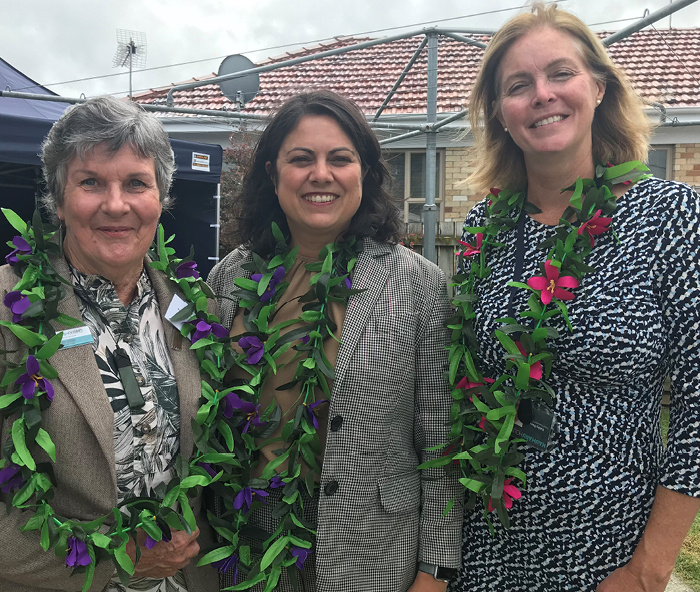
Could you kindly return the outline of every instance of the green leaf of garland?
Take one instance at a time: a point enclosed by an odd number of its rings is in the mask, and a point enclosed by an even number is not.
[[[19,418],[14,421],[11,432],[14,446],[16,451],[24,465],[32,471],[36,470],[36,464],[27,447],[25,441],[25,423],[24,418]]]
[[[56,457],[55,446],[49,434],[43,428],[39,428],[35,440],[38,445],[46,452],[54,463],[56,462]]]

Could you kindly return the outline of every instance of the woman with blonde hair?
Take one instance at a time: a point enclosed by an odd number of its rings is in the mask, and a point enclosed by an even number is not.
[[[460,461],[469,501],[464,533],[464,560],[460,575],[450,590],[663,592],[678,552],[700,504],[700,397],[698,332],[700,292],[700,197],[688,186],[651,177],[642,162],[647,156],[650,125],[627,77],[612,63],[598,37],[577,18],[551,5],[536,3],[531,13],[513,17],[490,41],[471,97],[470,114],[478,158],[472,186],[497,188],[466,217],[461,290],[451,356],[453,399],[453,447],[445,458]],[[672,400],[668,447],[664,450],[658,423],[665,376],[671,376]]]

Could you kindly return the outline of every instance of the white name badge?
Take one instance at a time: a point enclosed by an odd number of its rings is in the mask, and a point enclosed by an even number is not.
[[[82,326],[65,330],[62,333],[61,344],[62,348],[69,348],[86,344],[92,344],[94,340],[89,328],[86,326]]]
[[[179,295],[175,294],[166,312],[165,317],[169,322],[179,330],[181,330],[183,326],[186,321],[173,321],[172,318],[174,316],[188,305],[188,304],[179,297]]]

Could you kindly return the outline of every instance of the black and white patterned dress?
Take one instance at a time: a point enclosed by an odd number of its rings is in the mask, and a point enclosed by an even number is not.
[[[512,528],[507,532],[497,523],[495,537],[490,534],[478,508],[466,514],[464,532],[464,560],[460,577],[449,589],[454,592],[513,592],[594,591],[598,583],[630,558],[646,524],[657,485],[698,497],[700,486],[700,197],[687,185],[650,178],[636,185],[620,198],[612,223],[621,245],[610,231],[596,237],[596,244],[587,262],[597,270],[584,278],[568,308],[574,332],[568,331],[561,316],[554,324],[562,335],[555,343],[557,353],[549,383],[557,393],[555,424],[548,448],[543,452],[522,444],[526,459],[521,467],[528,476],[527,489],[510,512]],[[478,285],[477,331],[481,344],[480,356],[486,377],[504,372],[503,352],[493,336],[497,318],[507,316],[509,289],[503,287],[513,278],[516,229],[496,237],[507,246],[490,249],[487,260],[493,274]],[[540,274],[545,253],[534,247],[553,234],[553,229],[526,217],[524,228],[525,255],[521,282]],[[666,374],[672,379],[672,401],[668,448],[664,452],[659,427],[660,402]],[[466,226],[479,226],[484,219],[485,205],[482,201],[467,217]],[[514,303],[516,313],[524,309],[528,293],[520,289]]]

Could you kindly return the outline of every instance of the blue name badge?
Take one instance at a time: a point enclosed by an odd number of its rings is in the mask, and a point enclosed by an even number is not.
[[[65,330],[62,333],[61,345],[64,349],[78,346],[86,344],[92,344],[94,340],[89,328],[86,326],[83,326]]]

